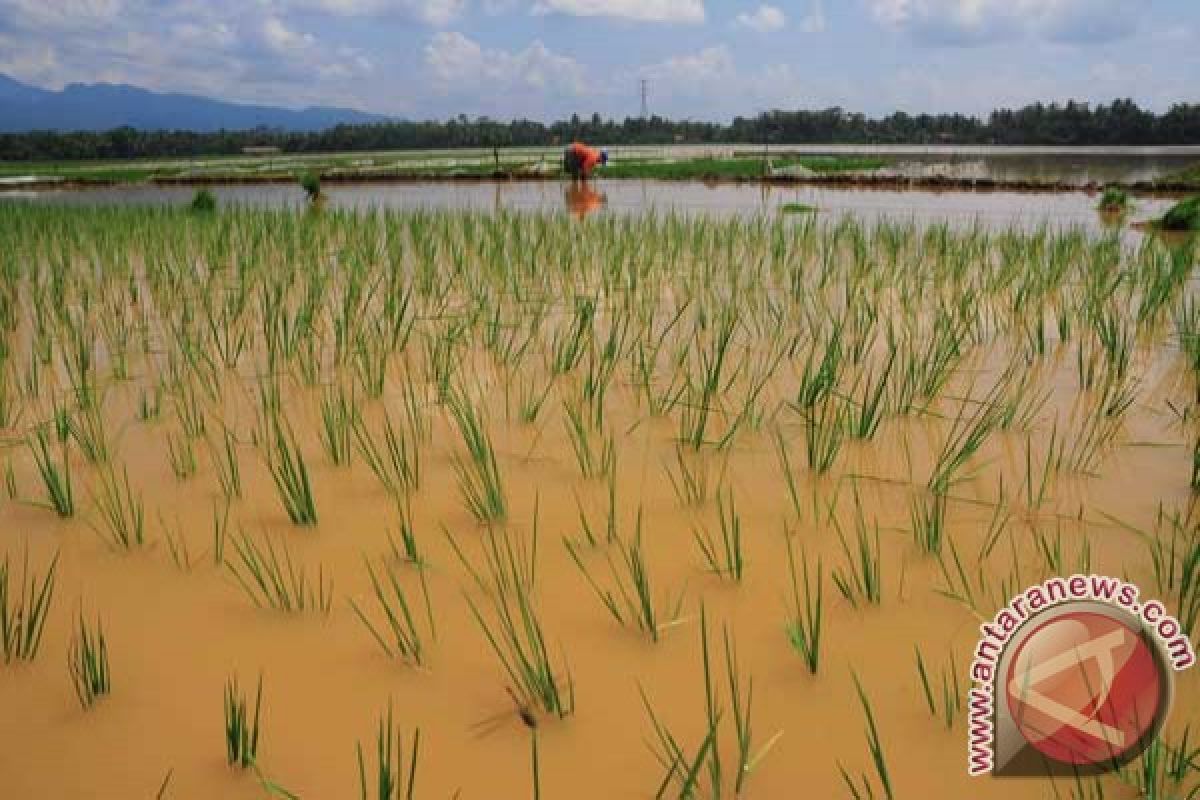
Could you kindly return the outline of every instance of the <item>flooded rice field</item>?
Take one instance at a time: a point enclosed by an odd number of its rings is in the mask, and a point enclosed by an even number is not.
[[[187,212],[188,188],[40,192],[0,203],[0,545],[1,576],[0,769],[5,797],[340,798],[396,780],[405,796],[439,798],[851,797],[928,798],[1170,797],[1195,792],[1195,768],[1135,767],[1095,780],[974,780],[966,774],[968,664],[980,627],[1017,590],[1052,575],[1095,572],[1134,580],[1195,635],[1200,618],[1199,451],[1200,310],[1193,285],[1196,245],[1114,235],[1085,195],[936,194],[597,183],[598,200],[549,184],[333,187],[324,209],[303,209],[292,187],[219,188],[217,213]],[[1165,741],[1176,748],[1200,720],[1200,670],[1179,673]],[[817,215],[776,213],[794,201],[818,206]]]

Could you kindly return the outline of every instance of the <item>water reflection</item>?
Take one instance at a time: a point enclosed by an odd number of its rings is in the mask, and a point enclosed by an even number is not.
[[[581,219],[587,215],[603,208],[607,202],[607,196],[593,188],[591,184],[583,181],[573,181],[566,186],[564,193],[565,205],[569,213]]]
[[[515,211],[571,213],[575,215],[669,213],[720,217],[774,215],[788,202],[816,207],[822,221],[834,221],[847,214],[869,223],[881,219],[947,223],[957,228],[979,225],[990,229],[1056,227],[1079,227],[1097,235],[1107,233],[1114,221],[1125,236],[1141,237],[1132,224],[1162,215],[1176,200],[1162,197],[1137,197],[1135,208],[1120,221],[1104,220],[1096,210],[1096,198],[1084,192],[1035,193],[908,190],[810,186],[778,188],[752,184],[720,184],[710,187],[698,182],[624,181],[599,180],[573,187],[555,181],[455,183],[450,182],[329,184],[324,191],[330,209],[468,209],[482,212]],[[38,202],[73,205],[138,205],[187,204],[195,191],[193,187],[135,186],[75,190],[59,189],[0,192],[0,202]],[[231,205],[303,209],[306,205],[304,193],[297,185],[232,185],[210,187],[222,208]]]

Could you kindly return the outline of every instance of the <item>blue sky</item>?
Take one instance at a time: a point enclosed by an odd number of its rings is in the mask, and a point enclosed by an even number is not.
[[[1073,98],[1097,102],[1127,96],[1160,111],[1177,102],[1200,102],[1200,0],[774,0],[770,3],[693,0],[0,0],[0,72],[38,86],[57,88],[69,83],[105,81],[295,107],[313,104],[348,106],[413,118],[441,118],[456,114],[552,119],[575,113],[623,117],[639,113],[638,81],[649,80],[651,111],[679,118],[725,120],[771,108],[840,106],[879,115],[893,110],[986,112],[994,107]]]

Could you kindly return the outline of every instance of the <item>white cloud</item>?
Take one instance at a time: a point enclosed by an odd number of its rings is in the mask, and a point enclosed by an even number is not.
[[[582,93],[585,84],[582,66],[576,60],[552,52],[540,41],[536,40],[519,52],[484,48],[477,42],[457,32],[439,32],[432,37],[425,48],[425,61],[435,79],[446,89],[486,87],[488,91],[510,89],[519,87],[573,94]]]
[[[762,33],[768,33],[778,31],[786,25],[787,18],[783,11],[774,6],[765,4],[760,6],[752,13],[741,13],[736,18],[737,25]]]
[[[702,94],[712,90],[714,82],[720,82],[735,74],[736,69],[730,49],[723,44],[704,49],[696,53],[676,56],[643,69],[642,73],[656,88],[673,93]]]
[[[703,0],[538,0],[533,7],[534,13],[560,13],[574,16],[591,17],[608,17],[650,22],[703,23],[706,17]]]
[[[871,13],[877,22],[922,40],[936,43],[961,45],[985,43],[1024,36],[1083,43],[1112,40],[1133,33],[1144,9],[1139,0],[868,0]]]
[[[445,27],[462,16],[466,7],[466,0],[292,0],[291,5],[300,8],[306,8],[340,16],[382,16],[396,14],[413,18],[435,27]]]
[[[268,17],[262,24],[261,33],[264,44],[272,51],[278,54],[291,54],[311,48],[316,42],[315,37],[310,34],[296,32],[287,27],[282,21],[274,17]]]

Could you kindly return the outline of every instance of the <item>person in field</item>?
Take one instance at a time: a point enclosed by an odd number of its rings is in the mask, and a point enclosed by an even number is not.
[[[596,167],[606,165],[608,160],[607,151],[590,147],[579,142],[572,142],[564,152],[564,171],[574,179],[579,180],[587,180]]]

